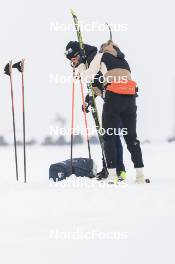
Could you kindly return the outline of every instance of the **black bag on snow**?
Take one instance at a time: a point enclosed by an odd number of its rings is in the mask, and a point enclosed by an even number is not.
[[[79,177],[79,176],[84,177],[94,178],[95,177],[97,173],[96,170],[96,166],[93,160],[88,158],[73,158],[72,161],[72,167],[71,164],[71,159],[54,164],[51,165],[49,169],[49,179],[53,179],[53,181],[60,181],[73,174],[74,174]]]

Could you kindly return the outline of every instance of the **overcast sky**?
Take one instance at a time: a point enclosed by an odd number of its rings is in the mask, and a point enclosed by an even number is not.
[[[69,126],[71,106],[71,82],[64,84],[53,82],[53,76],[57,75],[58,79],[64,75],[68,76],[72,74],[72,70],[64,56],[65,46],[69,40],[76,40],[76,34],[73,30],[61,31],[51,31],[51,23],[66,24],[72,23],[72,18],[69,11],[70,7],[74,9],[82,23],[94,23],[98,25],[107,21],[112,24],[127,24],[127,31],[123,32],[118,30],[113,33],[113,38],[125,54],[131,66],[133,77],[138,83],[140,88],[140,96],[138,100],[138,126],[140,138],[165,139],[173,133],[175,122],[175,80],[174,61],[175,57],[174,14],[175,6],[174,1],[166,0],[144,1],[136,0],[118,1],[110,0],[106,2],[98,1],[59,1],[53,0],[37,1],[29,0],[1,1],[0,31],[1,35],[0,48],[0,65],[1,69],[0,86],[0,135],[12,138],[12,123],[10,103],[10,90],[8,77],[3,74],[3,68],[10,59],[17,61],[22,58],[26,58],[25,77],[26,99],[27,138],[36,137],[41,139],[49,133],[49,126],[54,124],[55,114],[59,113],[68,120],[67,126]],[[20,76],[15,70],[13,75],[15,95],[18,135],[21,135],[22,120],[21,111],[21,95]],[[98,46],[108,39],[108,31],[101,31],[97,30],[91,31],[83,31],[84,42]],[[80,109],[81,101],[79,95],[79,86],[76,90],[77,100],[77,122],[82,120],[82,114]],[[102,101],[98,99],[98,105],[101,109]],[[90,115],[89,122],[93,123]]]

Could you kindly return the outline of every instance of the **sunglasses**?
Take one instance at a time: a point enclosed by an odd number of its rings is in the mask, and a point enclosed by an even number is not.
[[[72,53],[73,49],[72,51],[72,48],[68,48],[70,49],[66,50],[66,52],[64,53],[66,56]]]

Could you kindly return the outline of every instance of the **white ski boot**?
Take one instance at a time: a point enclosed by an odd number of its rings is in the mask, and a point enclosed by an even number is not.
[[[143,173],[143,169],[141,168],[136,168],[136,183],[139,184],[145,184],[145,178]]]
[[[109,175],[108,178],[109,181],[107,182],[110,184],[116,184],[117,186],[118,182],[118,177],[116,173],[116,168],[108,168]]]

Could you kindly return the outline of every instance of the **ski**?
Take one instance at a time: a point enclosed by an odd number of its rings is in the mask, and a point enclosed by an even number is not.
[[[16,174],[16,178],[17,182],[19,180],[18,173],[18,165],[17,148],[16,131],[15,114],[14,97],[13,87],[12,72],[12,61],[11,61],[5,66],[4,70],[4,74],[8,75],[10,78],[10,82],[11,98],[12,112],[13,128],[14,143],[15,159]]]
[[[22,59],[22,60],[14,64],[13,64],[12,68],[16,68],[21,74],[22,78],[21,83],[22,81],[22,106],[23,122],[23,147],[24,163],[24,181],[26,184],[27,180],[27,174],[26,170],[27,172],[26,166],[27,168],[26,163],[26,127],[25,122],[26,124],[25,113],[25,98],[24,81],[24,59]]]
[[[104,143],[103,138],[100,132],[101,132],[101,126],[100,124],[98,112],[95,100],[95,97],[92,85],[92,83],[88,83],[87,86],[87,88],[90,100],[92,100],[92,114],[95,124],[97,131],[98,136],[102,152],[102,157],[103,167],[107,172],[107,166],[104,149]],[[84,43],[83,41],[81,32],[79,22],[77,16],[74,12],[75,11],[71,10],[71,14],[73,18],[77,35],[78,41],[80,46],[81,54],[86,63],[85,64],[87,69],[88,67],[87,60],[85,51],[84,47]]]

